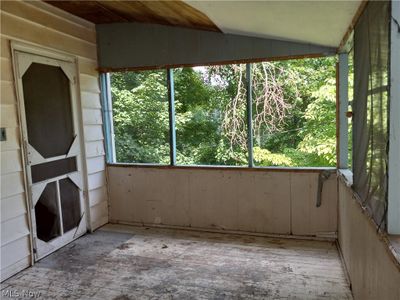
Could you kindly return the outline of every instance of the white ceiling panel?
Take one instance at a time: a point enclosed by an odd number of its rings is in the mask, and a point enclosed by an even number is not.
[[[361,3],[361,0],[347,1],[301,1],[185,1],[190,5],[207,15],[224,33],[237,34],[242,35],[302,42],[325,46],[338,47]]]

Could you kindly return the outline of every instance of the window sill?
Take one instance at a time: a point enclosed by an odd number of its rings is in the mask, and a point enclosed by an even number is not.
[[[353,174],[351,170],[349,169],[338,169],[338,175],[339,177],[344,183],[347,187],[352,187],[353,183]]]
[[[390,251],[394,257],[397,262],[397,266],[398,266],[400,270],[400,235],[388,235],[387,243],[387,247],[388,245]]]
[[[143,168],[166,169],[173,169],[180,170],[178,169],[201,170],[227,170],[250,171],[258,171],[285,172],[289,172],[312,173],[319,173],[322,171],[328,170],[334,172],[337,170],[335,167],[260,167],[232,166],[210,165],[174,165],[176,166],[158,164],[144,163],[107,163],[107,166],[115,167],[134,168]]]

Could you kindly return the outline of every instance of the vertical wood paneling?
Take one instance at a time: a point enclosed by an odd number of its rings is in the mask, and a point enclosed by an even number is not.
[[[336,177],[332,176],[325,184],[322,197],[322,207],[315,208],[318,182],[318,172],[280,172],[253,170],[242,171],[233,169],[220,170],[216,169],[173,169],[108,166],[110,218],[111,222],[122,222],[140,224],[161,224],[169,226],[175,226],[221,230],[238,230],[248,232],[272,234],[289,234],[314,236],[329,233],[333,238],[336,231],[336,208],[337,202]]]
[[[375,224],[364,210],[354,195],[352,190],[339,180],[339,225],[339,244],[350,279],[353,293],[355,299],[375,300],[376,299],[400,299],[400,267],[395,263],[395,259],[392,255],[382,236],[377,230]]]
[[[321,207],[316,207],[318,184],[318,173],[303,173],[305,174],[295,173],[291,175],[291,188],[290,186],[292,203],[292,233],[296,235],[308,235],[312,236],[319,235],[334,235],[337,230],[337,191],[336,193],[337,183],[336,174],[332,174],[329,180],[325,181],[323,185]]]
[[[84,140],[88,141],[83,150],[89,156],[85,163],[89,171],[93,173],[88,180],[89,209],[93,214],[90,224],[92,230],[108,222],[108,213],[106,180],[104,172],[105,164],[100,101],[99,94],[100,90],[97,69],[96,33],[93,25],[43,2],[26,1],[5,1],[1,7],[1,101],[0,105],[1,115],[0,123],[1,127],[6,127],[7,140],[1,143],[1,187],[2,254],[1,277],[2,281],[30,264],[30,253],[29,236],[21,237],[29,232],[22,167],[21,151],[17,105],[12,70],[10,40],[32,43],[38,46],[47,47],[77,56],[80,75],[81,103],[83,108],[84,132]]]

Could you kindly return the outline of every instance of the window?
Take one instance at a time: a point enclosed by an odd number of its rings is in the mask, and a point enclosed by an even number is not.
[[[336,104],[335,57],[328,58],[308,59],[257,63],[252,65],[252,106],[253,147],[254,162],[255,166],[279,166],[294,167],[301,166],[314,167],[329,166],[334,167],[336,163]]]
[[[169,155],[170,151],[169,138],[168,90],[165,70],[158,71],[129,72],[117,73],[112,73],[110,79],[112,98],[112,105],[116,161],[123,163],[148,163],[169,164]]]
[[[353,187],[379,227],[385,228],[388,208],[388,155],[389,133],[388,123],[389,105],[388,99],[389,71],[389,59],[390,55],[389,46],[390,2],[369,2],[354,29],[354,98],[353,107],[354,111],[353,124],[353,173],[354,182]]]
[[[184,165],[247,165],[247,148],[245,131],[246,125],[246,114],[245,65],[226,65],[222,66],[184,68],[174,69],[176,139],[177,147],[177,164]],[[233,105],[237,103],[237,108]]]
[[[112,105],[115,139],[116,161],[124,163],[147,163],[170,164],[170,154],[176,158],[176,165],[207,165],[254,166],[264,167],[269,166],[300,167],[332,167],[336,165],[336,57],[241,64],[176,68],[169,70],[117,73],[111,74]],[[167,72],[173,72],[170,81],[167,80]]]

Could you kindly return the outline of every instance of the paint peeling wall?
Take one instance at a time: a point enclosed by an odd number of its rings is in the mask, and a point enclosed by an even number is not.
[[[6,128],[7,141],[1,141],[1,281],[30,265],[31,258],[30,247],[30,234],[22,160],[22,149],[21,145],[16,96],[12,68],[12,60],[9,41],[14,40],[33,44],[69,53],[78,57],[79,64],[81,99],[84,128],[86,159],[86,164],[88,172],[88,193],[91,221],[90,227],[94,229],[108,222],[108,211],[103,138],[100,97],[100,92],[97,68],[97,59],[96,36],[94,25],[66,13],[40,1],[29,2],[23,1],[1,1],[1,100],[0,104],[1,116],[1,127]]]
[[[110,222],[120,223],[151,224],[221,230],[241,231],[259,233],[305,235],[322,235],[337,231],[337,186],[336,175],[332,175],[324,186],[321,207],[316,208],[316,199],[318,183],[318,172],[300,172],[259,170],[174,168],[108,166],[109,199]]]
[[[362,209],[360,205],[353,195],[353,191],[339,179],[339,217],[338,226],[339,242],[351,283],[353,294],[355,299],[369,300],[383,299],[388,300],[396,300],[400,299],[400,264],[396,261],[384,239],[377,231],[375,224],[373,222]]]

